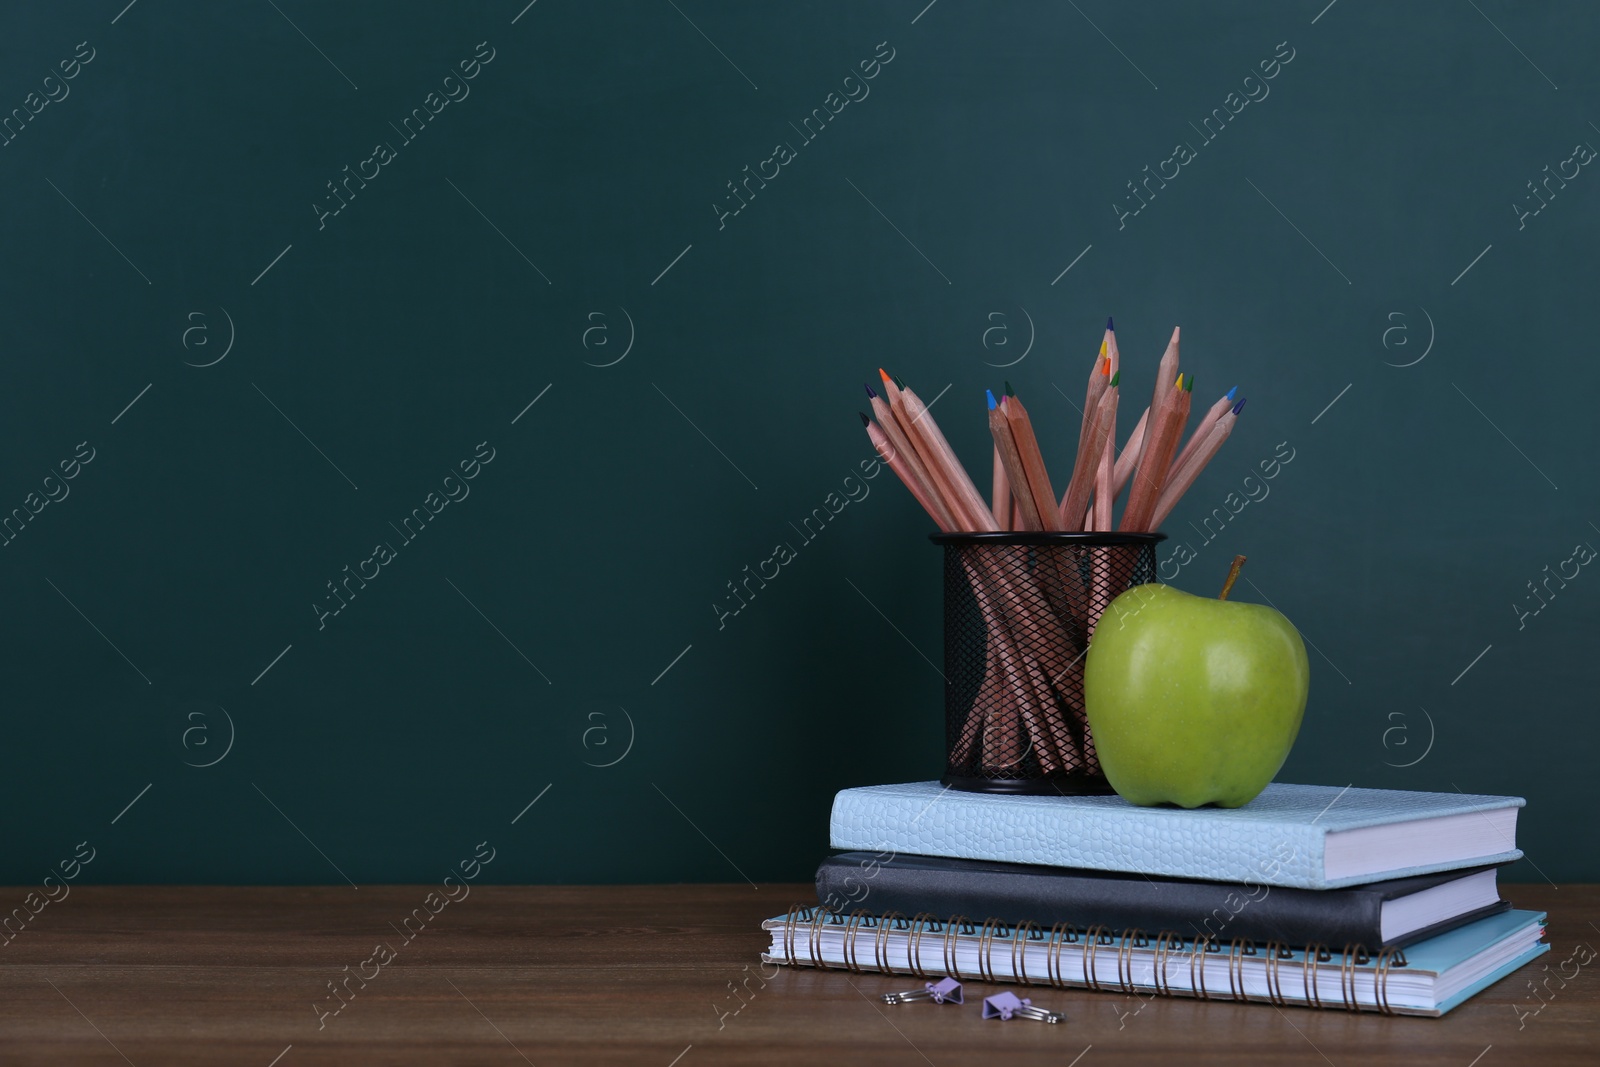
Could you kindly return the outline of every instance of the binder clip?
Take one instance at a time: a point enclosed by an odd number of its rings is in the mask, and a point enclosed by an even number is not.
[[[882,999],[889,1004],[899,1004],[917,1000],[930,999],[936,1003],[949,1003],[960,1004],[964,1003],[961,983],[953,978],[947,977],[936,982],[926,983],[924,989],[885,994]]]
[[[1030,999],[1017,997],[1013,992],[1003,992],[986,998],[983,1002],[982,1019],[997,1018],[1008,1021],[1014,1017],[1022,1017],[1053,1024],[1065,1021],[1065,1015],[1033,1006]]]

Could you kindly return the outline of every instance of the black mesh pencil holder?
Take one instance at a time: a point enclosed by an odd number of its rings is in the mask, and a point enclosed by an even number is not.
[[[1134,586],[1157,581],[1156,544],[1166,536],[1159,533],[1098,533],[1003,532],[935,534],[930,539],[944,547],[944,653],[947,765],[942,784],[967,791],[1021,794],[1107,794],[1113,792],[1101,771],[1084,711],[1083,668],[1089,640],[1104,609],[1118,594]]]

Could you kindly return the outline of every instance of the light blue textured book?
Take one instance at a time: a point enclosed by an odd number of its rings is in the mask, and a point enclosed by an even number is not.
[[[1370,955],[1358,946],[1292,948],[1284,944],[1187,940],[1169,932],[1145,936],[1129,930],[1120,936],[1058,927],[1048,931],[1034,925],[833,913],[820,908],[800,908],[762,923],[772,940],[763,962],[799,966],[956,977],[962,979],[1113,991],[1143,996],[1165,995],[1437,1017],[1549,950],[1543,941],[1545,914],[1513,910],[1481,919],[1405,948]]]
[[[837,793],[829,825],[832,848],[1081,868],[1273,886],[1324,889],[1520,859],[1514,836],[1523,798],[1273,783],[1258,797],[1240,808],[1137,807],[1116,796],[1000,796],[956,791],[932,781],[847,789]]]

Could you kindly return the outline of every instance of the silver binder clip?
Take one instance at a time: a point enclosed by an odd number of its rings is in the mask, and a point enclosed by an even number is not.
[[[899,1004],[917,1000],[930,999],[936,1003],[949,1003],[960,1004],[964,1003],[961,983],[953,978],[947,977],[933,983],[926,983],[924,989],[885,994],[882,999],[889,1004]]]
[[[1066,1015],[1031,1005],[1031,999],[1017,997],[1013,992],[1003,992],[984,999],[982,1016],[984,1019],[997,1018],[1008,1021],[1014,1017],[1022,1017],[1053,1024],[1066,1021]]]

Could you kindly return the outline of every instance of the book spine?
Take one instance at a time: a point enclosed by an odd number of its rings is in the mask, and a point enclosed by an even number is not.
[[[1375,1012],[1388,1015],[1437,1013],[1389,1004],[1387,983],[1390,970],[1407,966],[1403,950],[1387,950],[1372,958],[1360,945],[1348,945],[1337,953],[1322,945],[1307,945],[1302,956],[1285,944],[1274,942],[1259,947],[1241,938],[1224,945],[1208,938],[1189,943],[1169,931],[1148,938],[1138,931],[1125,931],[1119,938],[1100,926],[1081,931],[1060,923],[1047,932],[1032,923],[971,922],[960,916],[941,921],[924,914],[911,919],[898,916],[843,915],[820,908],[795,906],[774,933],[774,952],[762,954],[764,962],[887,974],[903,973],[929,978],[947,975],[964,981],[1006,982],[1121,992],[1137,996],[1160,995]],[[1246,989],[1245,968],[1256,960],[1264,965],[1266,995]],[[1206,979],[1207,960],[1227,962],[1227,988]],[[832,928],[842,939],[841,959],[831,959],[824,949],[825,932]],[[1134,982],[1135,962],[1153,963],[1154,985]],[[961,952],[976,950],[977,973],[960,971]],[[1043,973],[1029,968],[1029,949],[1044,949]],[[1338,973],[1338,996],[1326,995],[1324,975]],[[1063,961],[1064,949],[1073,947],[1072,962]]]
[[[1151,881],[1134,876],[1112,878],[1066,870],[1046,873],[1036,868],[999,871],[987,866],[968,868],[955,864],[942,868],[903,865],[885,854],[849,853],[823,860],[816,873],[817,900],[829,911],[846,912],[858,907],[874,914],[929,912],[940,915],[963,914],[992,916],[1010,922],[1028,919],[1038,923],[1103,924],[1111,928],[1174,929],[1189,939],[1235,937],[1258,941],[1360,943],[1381,948],[1380,896],[1362,888],[1316,891],[1271,886],[1265,877],[1245,883]]]

